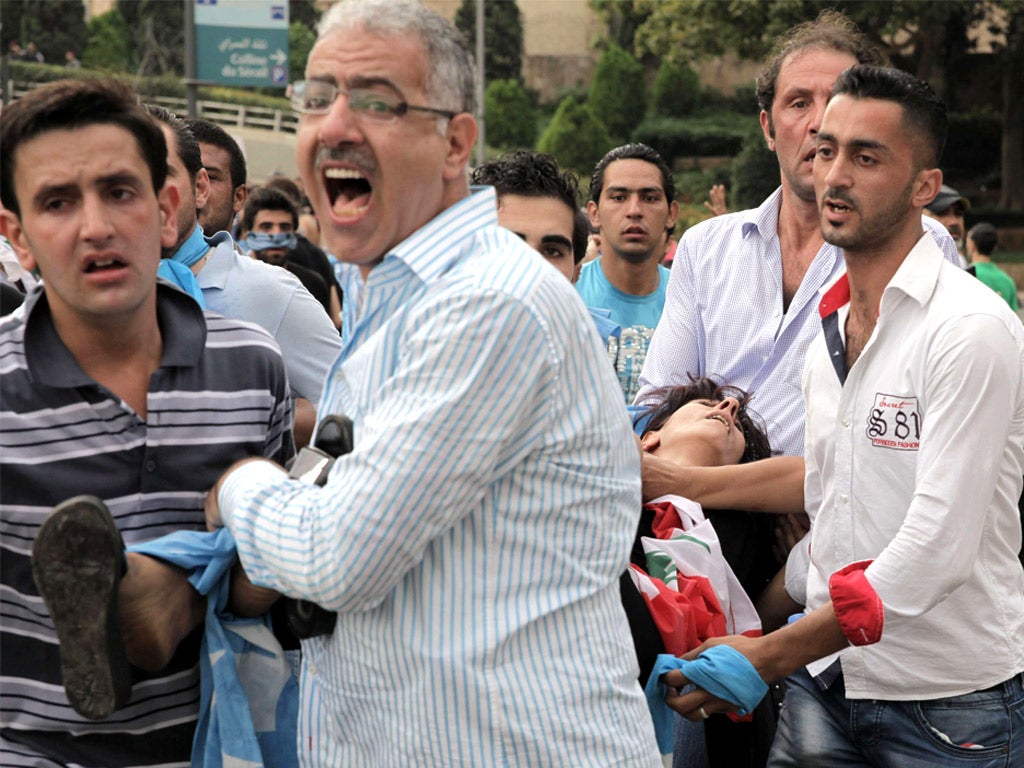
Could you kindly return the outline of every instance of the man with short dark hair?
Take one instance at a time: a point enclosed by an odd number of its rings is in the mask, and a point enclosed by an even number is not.
[[[201,118],[189,118],[184,121],[199,145],[203,167],[206,171],[209,183],[209,192],[205,204],[199,208],[198,220],[204,231],[211,234],[222,231],[231,232],[235,216],[240,212],[247,198],[247,168],[245,158],[240,147],[233,137],[217,124]]]
[[[990,290],[949,263],[922,226],[921,210],[939,191],[942,175],[937,165],[946,136],[946,108],[926,84],[899,70],[859,65],[839,76],[818,132],[813,175],[824,239],[843,250],[847,271],[824,294],[819,306],[823,330],[810,349],[803,384],[807,413],[807,502],[812,521],[806,616],[762,638],[733,637],[710,643],[698,665],[728,658],[738,680],[791,677],[769,766],[965,766],[988,760],[1011,766],[1024,762],[1024,572],[1017,559],[1022,527],[1017,508],[1024,458],[1024,325]],[[667,702],[692,720],[737,706],[700,688],[688,694],[670,693]],[[682,672],[669,671],[667,684],[679,690],[686,680]]]
[[[646,145],[636,143],[620,146],[610,151],[596,164],[591,180],[587,209],[593,226],[600,231],[602,246],[601,256],[581,268],[577,288],[586,306],[610,311],[610,319],[622,328],[618,341],[617,371],[626,402],[631,404],[639,388],[640,374],[652,336],[661,316],[670,273],[660,262],[665,253],[667,240],[674,228],[678,211],[671,171],[658,153]]]
[[[192,299],[156,278],[161,249],[177,241],[177,188],[166,184],[167,150],[161,128],[139,107],[136,92],[116,81],[88,80],[55,82],[35,89],[0,112],[0,226],[26,269],[38,269],[44,279],[15,314],[0,320],[0,471],[2,475],[0,561],[4,597],[0,604],[2,703],[0,707],[0,765],[187,766],[199,709],[198,637],[188,639],[168,661],[146,639],[173,624],[184,632],[171,638],[171,649],[203,619],[204,603],[190,586],[167,596],[162,586],[183,577],[172,565],[123,551],[124,545],[149,541],[175,531],[204,529],[202,509],[207,491],[223,468],[248,455],[287,461],[292,455],[290,394],[279,349],[263,330],[201,310]],[[119,627],[134,627],[126,658],[138,667],[115,677],[100,654],[120,645]],[[51,509],[82,493],[97,497],[111,514],[84,518],[75,504],[51,516]],[[146,615],[116,612],[117,602],[147,594]],[[40,538],[56,545],[37,559]],[[47,537],[40,531],[56,518],[62,523]],[[96,724],[119,705],[125,705],[117,716]]]
[[[1019,310],[1020,306],[1016,285],[1013,278],[995,264],[992,260],[992,255],[998,245],[998,234],[996,229],[990,222],[980,222],[972,227],[967,233],[966,242],[966,251],[970,265],[967,270],[1005,299],[1012,309]]]
[[[553,156],[528,150],[514,150],[475,168],[471,177],[472,184],[493,186],[497,192],[499,221],[501,225],[514,231],[572,282],[576,281],[585,251],[590,226],[584,217],[581,221],[577,215],[578,182],[572,171],[562,171]]]
[[[256,258],[266,263],[286,269],[297,277],[308,291],[323,305],[325,312],[331,312],[331,301],[328,286],[316,272],[291,261],[290,257],[297,244],[298,211],[291,198],[279,190],[267,187],[259,187],[250,195],[243,210],[240,225],[241,238],[239,244]]]

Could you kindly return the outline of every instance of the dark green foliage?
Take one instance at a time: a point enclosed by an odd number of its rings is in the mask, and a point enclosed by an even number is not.
[[[571,95],[563,99],[550,123],[538,142],[537,150],[553,155],[563,168],[570,168],[580,173],[582,178],[589,178],[595,164],[615,144],[604,125],[593,113],[588,104],[582,104]]]
[[[316,8],[312,0],[289,0],[289,24],[293,24],[297,22],[302,24],[315,34],[315,29],[320,17],[320,13]]]
[[[536,136],[536,114],[525,89],[516,80],[494,80],[486,87],[485,100],[486,139],[490,146],[506,149],[533,147]]]
[[[720,113],[683,118],[658,117],[645,119],[633,132],[632,139],[648,145],[657,150],[670,164],[674,158],[696,156],[733,156],[740,152],[753,119],[748,115],[741,115],[734,113]]]
[[[1001,115],[990,110],[965,114],[949,114],[949,129],[945,149],[939,166],[946,172],[960,170],[971,176],[978,176],[985,172],[999,168],[1000,162],[1002,123]]]
[[[291,21],[288,28],[289,46],[289,77],[291,82],[303,79],[307,60],[310,52],[315,42],[315,35],[309,27],[300,21]]]
[[[725,94],[714,88],[708,88],[702,91],[701,98],[701,111],[716,112],[734,112],[748,116],[757,114],[758,110],[756,98],[754,94],[754,84],[751,83],[735,88],[732,94]]]
[[[702,93],[698,74],[689,64],[677,64],[664,59],[658,69],[653,86],[651,112],[653,117],[685,117],[693,114],[702,105]]]
[[[486,84],[498,80],[513,80],[522,83],[523,28],[519,9],[515,0],[484,0],[484,76]],[[471,52],[475,55],[476,35],[476,0],[463,0],[455,15],[455,25],[465,36]]]
[[[74,50],[80,59],[85,46],[87,35],[84,4],[80,2],[57,2],[53,0],[1,0],[0,5],[0,28],[2,32],[2,53],[7,54],[9,41],[17,39],[24,48],[29,42],[34,42],[48,64],[64,66],[66,50]]]
[[[609,41],[625,50],[630,51],[634,49],[634,39],[637,31],[644,23],[651,14],[651,8],[649,4],[632,2],[632,0],[590,0],[590,7],[607,27]]]
[[[645,86],[643,68],[637,59],[616,45],[611,45],[600,58],[596,67],[587,101],[597,118],[603,122],[611,136],[618,141],[627,141],[634,127],[641,121],[646,110]]]
[[[739,210],[756,207],[780,185],[780,172],[776,154],[767,148],[760,126],[749,130],[740,153],[733,162],[732,184],[728,203],[730,210]]]
[[[92,18],[88,25],[88,40],[82,59],[84,67],[115,72],[126,72],[130,67],[131,36],[124,19],[116,7],[109,12]]]

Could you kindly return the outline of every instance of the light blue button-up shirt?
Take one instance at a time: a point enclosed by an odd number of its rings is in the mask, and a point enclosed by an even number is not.
[[[308,487],[268,471],[262,462],[243,466],[226,480],[219,498],[248,573],[256,581],[340,612],[334,635],[305,642],[299,758],[307,765],[386,766],[659,766],[658,750],[641,690],[631,636],[619,596],[619,578],[626,566],[640,507],[639,457],[615,377],[590,317],[571,285],[515,235],[498,227],[494,191],[486,188],[452,206],[386,255],[356,292],[345,286],[348,312],[343,351],[328,378],[319,414],[346,413],[355,423],[355,449],[335,463],[325,488]]]

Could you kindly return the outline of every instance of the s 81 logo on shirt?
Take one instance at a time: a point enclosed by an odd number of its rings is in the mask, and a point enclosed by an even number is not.
[[[922,420],[918,407],[917,398],[912,396],[899,396],[877,393],[867,420],[866,434],[873,446],[898,450],[918,450]]]

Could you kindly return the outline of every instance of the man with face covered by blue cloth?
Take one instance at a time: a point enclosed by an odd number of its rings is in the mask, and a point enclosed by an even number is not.
[[[244,208],[241,223],[241,231],[244,235],[239,244],[255,258],[266,263],[286,269],[297,277],[303,285],[324,307],[328,314],[332,311],[329,287],[320,274],[294,261],[291,257],[297,246],[298,211],[291,199],[278,189],[264,187],[256,190],[250,195]]]

